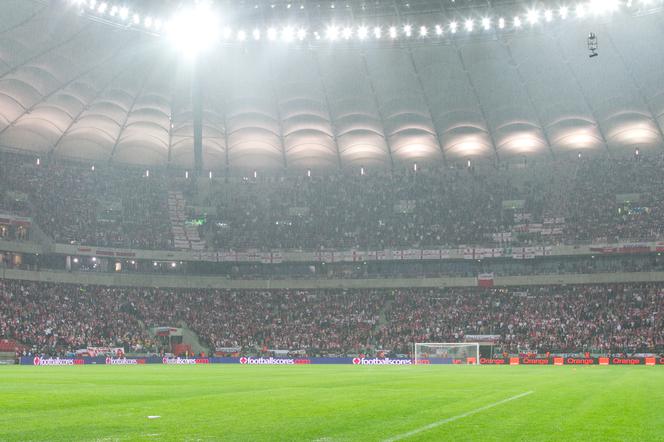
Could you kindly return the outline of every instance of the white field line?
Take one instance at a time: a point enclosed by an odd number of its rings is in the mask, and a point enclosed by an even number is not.
[[[437,427],[478,413],[492,408],[521,398],[529,395],[533,393],[533,391],[529,391],[510,397],[494,403],[489,404],[467,412],[448,418],[437,421],[411,431],[394,436],[384,440],[383,442],[393,442],[414,436],[425,431],[427,431]]]

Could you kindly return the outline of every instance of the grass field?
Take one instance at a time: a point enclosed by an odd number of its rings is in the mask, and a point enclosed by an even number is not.
[[[643,441],[664,440],[664,369],[657,367],[566,367],[418,366],[405,367],[315,366],[156,366],[0,367],[0,440],[265,440],[372,441],[395,440],[570,440],[624,440]]]

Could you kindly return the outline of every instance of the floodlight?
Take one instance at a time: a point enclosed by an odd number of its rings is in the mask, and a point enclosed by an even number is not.
[[[232,35],[232,30],[230,27],[226,26],[223,31],[223,38],[226,40],[230,39]]]
[[[366,39],[368,35],[368,28],[365,26],[359,26],[357,34],[359,39],[362,40]]]
[[[260,38],[261,34],[259,29],[254,29],[252,33],[254,40],[260,40]]]
[[[380,27],[375,27],[373,31],[374,36],[376,39],[380,39],[382,34],[382,31]]]
[[[246,32],[243,30],[239,30],[237,34],[237,40],[242,42],[246,40]]]
[[[407,37],[410,37],[412,34],[412,26],[410,25],[406,25],[403,27],[404,33]]]
[[[140,24],[140,15],[138,14],[134,14],[132,20],[133,18],[133,23],[137,25]]]
[[[397,36],[397,32],[396,27],[393,26],[389,28],[389,34],[392,39],[395,39]]]
[[[286,42],[292,42],[294,38],[294,30],[292,27],[288,26],[282,30],[282,39]]]
[[[491,26],[491,19],[487,17],[484,17],[482,20],[482,25],[484,29],[485,30],[489,30]]]
[[[277,32],[275,28],[269,28],[267,31],[267,35],[269,40],[272,41],[276,40],[277,36]]]
[[[349,40],[352,36],[353,31],[352,30],[350,27],[347,27],[343,29],[342,34],[343,38],[347,40]]]
[[[516,28],[520,28],[522,24],[520,17],[516,16],[514,19],[514,27]]]
[[[435,34],[439,36],[443,34],[443,29],[441,25],[436,25],[435,28]]]
[[[144,20],[144,25],[146,28],[150,28],[152,26],[153,22],[152,18],[150,17],[146,17]]]
[[[458,25],[456,21],[452,21],[450,24],[450,30],[453,34],[457,32]]]
[[[94,9],[93,10],[96,8],[97,0],[90,0],[89,5],[90,9]]]
[[[553,17],[553,12],[550,10],[545,10],[544,15],[545,21],[547,22],[551,22]]]
[[[116,6],[112,6],[109,12],[109,15],[112,17],[116,16],[119,10],[120,9]]]
[[[104,2],[100,4],[98,9],[97,10],[98,12],[102,14],[107,10],[108,6],[108,4]]]
[[[419,30],[419,33],[420,37],[426,37],[428,33],[428,28],[427,30],[426,26],[421,26]]]
[[[302,28],[299,28],[297,32],[297,36],[298,40],[302,41],[303,40],[306,38],[306,33],[307,33],[306,29]]]
[[[128,8],[126,7],[122,7],[119,11],[119,15],[122,20],[126,20],[128,18],[129,12]]]
[[[539,19],[539,14],[537,10],[533,9],[532,9],[527,12],[527,19],[530,24],[533,25],[537,23]]]
[[[178,12],[171,21],[169,36],[174,45],[182,52],[188,55],[194,55],[209,48],[215,44],[219,38],[219,29],[218,16],[211,8],[209,2],[201,2],[192,7]]]
[[[327,38],[332,41],[337,39],[339,35],[339,31],[337,27],[332,25],[330,25],[326,30],[326,38]]]
[[[500,29],[504,29],[505,25],[505,19],[501,17],[498,21],[498,26]]]
[[[474,27],[474,21],[471,19],[467,19],[464,24],[465,28],[468,32],[472,32]]]
[[[569,11],[569,8],[565,6],[563,6],[562,8],[561,6],[559,13],[562,19],[566,19],[568,15]]]

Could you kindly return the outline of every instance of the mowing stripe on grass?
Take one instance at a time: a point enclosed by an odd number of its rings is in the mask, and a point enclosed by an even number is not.
[[[441,425],[461,419],[478,413],[505,403],[519,399],[533,393],[533,391],[528,391],[523,393],[510,397],[494,403],[489,404],[467,412],[429,424],[411,431],[394,436],[383,441],[384,442],[392,442],[411,437],[420,433],[437,427]]]

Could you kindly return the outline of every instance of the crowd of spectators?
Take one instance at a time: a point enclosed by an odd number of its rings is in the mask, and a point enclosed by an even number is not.
[[[544,353],[548,352],[571,353],[590,350],[602,353],[631,352],[661,349],[664,344],[664,287],[660,285],[614,285],[549,286],[534,288],[511,289],[430,291],[426,296],[415,296],[410,292],[401,292],[396,295],[393,308],[388,313],[389,327],[382,328],[379,340],[384,347],[406,350],[408,342],[460,342],[467,335],[499,335],[498,345],[508,353]]]
[[[278,350],[303,351],[310,355],[375,354],[409,354],[413,342],[463,342],[467,335],[497,335],[496,350],[517,353],[573,352],[592,351],[609,353],[660,352],[664,350],[664,284],[620,284],[488,289],[483,288],[339,290],[233,291],[207,289],[193,290],[89,287],[5,280],[0,283],[0,338],[15,339],[34,353],[58,354],[90,346],[122,346],[128,352],[155,350],[156,344],[148,333],[150,327],[176,327],[186,325],[212,350],[251,354]]]
[[[350,173],[328,176],[273,179],[247,179],[239,182],[221,183],[211,193],[210,204],[216,207],[217,218],[206,226],[208,242],[219,248],[255,247],[323,249],[356,248],[373,249],[468,245],[519,245],[661,239],[664,234],[664,200],[660,196],[664,188],[664,158],[611,159],[593,159],[552,161],[518,169],[426,168],[367,174]]]
[[[4,152],[0,154],[0,212],[30,216],[44,232],[57,242],[112,247],[128,247],[146,249],[173,249],[167,203],[167,182],[164,178],[145,176],[145,171],[122,168],[104,168],[68,163],[64,164],[27,161],[24,156]],[[27,200],[15,201],[14,195],[25,195]]]
[[[0,214],[3,210],[32,216],[39,226],[57,241],[92,245],[160,249],[173,249],[167,199],[168,190],[183,190],[189,202],[188,214],[200,224],[199,230],[209,249],[371,249],[477,245],[517,245],[656,240],[664,238],[663,157],[553,159],[521,167],[425,167],[392,170],[332,171],[326,174],[240,177],[231,176],[209,181],[208,185],[191,186],[192,179],[176,178],[173,171],[160,173],[117,166],[97,168],[59,161],[39,164],[20,155],[3,152],[0,164]],[[15,195],[27,195],[28,200],[16,200]]]

